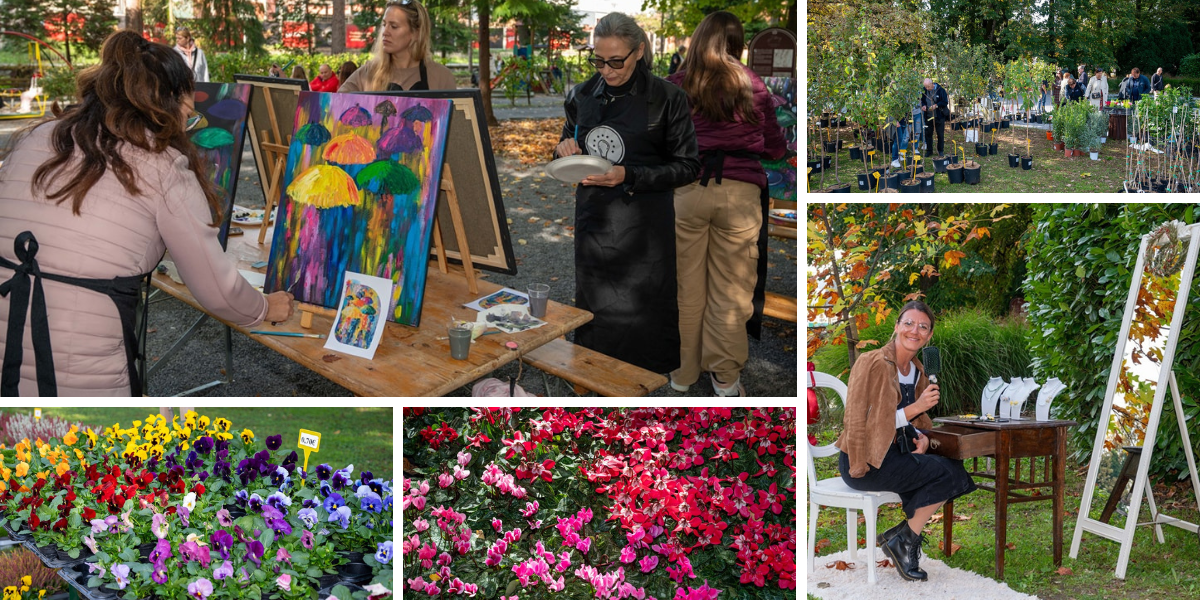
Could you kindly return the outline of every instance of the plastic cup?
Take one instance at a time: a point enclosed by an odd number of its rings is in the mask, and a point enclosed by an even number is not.
[[[458,360],[467,360],[470,349],[472,329],[470,325],[463,327],[455,325],[451,325],[448,329],[450,352],[452,358]]]
[[[549,288],[548,284],[530,284],[527,290],[529,296],[530,306],[530,313],[533,317],[540,318],[544,318],[546,314],[548,300]]]

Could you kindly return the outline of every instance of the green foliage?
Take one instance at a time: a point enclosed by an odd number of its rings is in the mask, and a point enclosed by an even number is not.
[[[1086,118],[1086,123],[1080,148],[1086,151],[1094,148],[1098,148],[1100,144],[1100,138],[1107,136],[1109,124],[1109,119],[1108,115],[1093,107],[1090,102],[1086,102],[1089,109]]]
[[[1191,25],[1177,20],[1168,21],[1147,21],[1133,34],[1115,54],[1119,64],[1140,67],[1147,75],[1154,72],[1158,67],[1162,67],[1164,71],[1173,73],[1180,72],[1182,60],[1195,51],[1191,38]]]
[[[989,378],[999,376],[1009,380],[1013,377],[1031,376],[1030,359],[1027,337],[1029,327],[1020,319],[994,320],[978,308],[951,311],[939,316],[929,345],[939,348],[942,359],[942,372],[939,376],[939,385],[942,391],[941,400],[931,416],[935,417],[977,412],[983,388]],[[819,350],[813,357],[817,370],[834,375],[843,381],[848,380],[849,370],[847,354],[841,348],[831,346]],[[862,339],[876,339],[880,344],[870,347],[875,349],[888,342],[896,323],[890,319],[884,323],[868,327],[861,335]]]
[[[62,67],[48,68],[44,70],[44,76],[40,82],[46,95],[51,99],[59,99],[69,102],[74,101],[76,96],[75,71],[64,66]]]
[[[1183,58],[1180,62],[1179,75],[1186,77],[1200,77],[1200,53],[1194,53]]]
[[[41,37],[46,33],[43,25],[44,13],[43,3],[38,0],[5,0],[4,8],[0,13],[0,28],[11,31],[28,34],[37,37]],[[12,37],[5,40],[6,45],[17,45],[11,43],[18,38]],[[23,41],[19,45],[23,50],[24,46]]]
[[[1014,218],[997,222],[990,229],[990,235],[964,246],[963,250],[966,254],[958,268],[944,270],[936,282],[926,292],[926,302],[932,306],[947,307],[973,307],[994,318],[1008,314],[1014,301],[1023,301],[1022,284],[1026,275],[1024,237],[1031,227],[1032,209],[1030,204],[1013,204],[1008,211]],[[945,205],[937,208],[952,213],[965,212],[967,207],[962,205]]]
[[[1186,77],[1164,78],[1164,84],[1187,90],[1194,96],[1200,96],[1200,75],[1193,77]]]
[[[1034,375],[1039,381],[1059,377],[1069,390],[1056,403],[1056,416],[1077,421],[1071,440],[1074,459],[1083,463],[1092,450],[1131,281],[1141,237],[1166,220],[1177,219],[1192,223],[1200,205],[1174,204],[1080,204],[1040,204],[1034,206],[1034,228],[1027,247],[1029,272],[1025,284],[1030,350]],[[1175,358],[1175,368],[1192,440],[1200,439],[1200,404],[1200,381],[1190,374],[1200,369],[1200,294],[1191,293]],[[1153,476],[1179,478],[1188,471],[1169,400],[1162,414],[1151,468]]]
[[[104,41],[116,28],[118,21],[112,14],[114,0],[51,0],[40,4],[46,11],[45,16],[47,21],[54,20],[57,27],[65,22],[67,42],[62,45],[67,59],[73,61],[78,58],[79,50],[85,48],[93,53],[98,52]],[[37,37],[45,37],[45,30],[31,33]]]
[[[212,54],[208,56],[211,81],[232,82],[234,74],[267,75],[271,64],[285,65],[289,63],[303,67],[310,80],[315,76],[321,64],[329,64],[336,73],[342,63],[348,60],[361,67],[371,56],[365,53],[352,53],[334,54],[280,54],[243,56],[239,53],[228,53]]]
[[[1189,123],[1194,122],[1196,116],[1192,115],[1195,104],[1190,91],[1179,87],[1171,86],[1155,96],[1143,96],[1142,101],[1137,103],[1137,119],[1146,125],[1151,134],[1164,138],[1175,130],[1188,127]]]
[[[265,55],[265,35],[262,22],[258,18],[255,10],[256,4],[250,0],[216,0],[201,4],[200,18],[186,22],[205,43],[206,53],[210,55],[220,51],[245,51],[252,55]]]

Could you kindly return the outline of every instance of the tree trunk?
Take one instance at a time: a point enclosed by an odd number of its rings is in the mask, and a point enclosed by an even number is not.
[[[143,21],[142,4],[141,0],[126,0],[126,29],[137,33],[142,36],[144,27]]]
[[[333,12],[332,21],[332,29],[331,52],[334,55],[346,52],[346,19],[345,15],[346,11],[345,0],[332,0],[332,8]]]
[[[489,126],[498,126],[498,121],[494,114],[492,104],[490,62],[490,16],[491,6],[488,0],[480,0],[477,4],[478,20],[478,42],[480,47],[479,58],[479,67],[480,71],[479,82],[482,101],[486,121]]]

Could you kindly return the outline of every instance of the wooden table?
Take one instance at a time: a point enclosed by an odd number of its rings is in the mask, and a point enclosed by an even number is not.
[[[441,396],[490,373],[502,365],[518,359],[521,354],[544,345],[590,321],[593,315],[589,312],[552,301],[548,303],[545,326],[516,334],[499,334],[480,337],[473,343],[467,360],[460,361],[450,358],[446,329],[451,317],[474,321],[478,312],[461,306],[503,287],[484,280],[478,280],[479,294],[470,294],[461,267],[444,274],[430,263],[419,327],[410,327],[388,322],[373,361],[324,349],[323,339],[252,335],[247,328],[213,317],[250,338],[361,396]],[[269,259],[269,234],[267,244],[257,245],[257,227],[244,227],[246,234],[229,238],[227,254],[237,260],[239,269],[264,273],[266,268],[252,269],[251,263]],[[274,327],[267,321],[254,329],[327,334],[333,324],[330,316],[314,315],[312,329],[301,329],[299,311],[293,318]],[[152,284],[166,293],[207,314],[184,284],[176,283],[166,275],[155,273]],[[513,340],[520,346],[514,352],[503,345]],[[327,362],[322,358],[328,355],[338,356],[338,360]]]
[[[1004,579],[1004,574],[1008,506],[1014,503],[1044,501],[1053,501],[1053,556],[1056,567],[1062,564],[1063,506],[1067,428],[1077,423],[1066,420],[1037,421],[1029,419],[1013,419],[1007,422],[990,422],[954,417],[944,417],[933,420],[943,425],[926,432],[931,439],[930,452],[958,460],[974,459],[973,465],[968,470],[973,477],[993,480],[993,485],[979,484],[980,488],[995,493],[995,571],[997,579]],[[952,554],[953,501],[944,504],[943,524],[944,532],[944,555]],[[995,473],[980,470],[980,457],[995,457]],[[1036,457],[1045,457],[1040,482],[1034,469]],[[1048,496],[1021,492],[1027,490],[1041,490],[1048,487],[1053,491]],[[1022,463],[1028,458],[1027,480],[1022,480]],[[1010,469],[1010,460],[1016,459],[1016,469]]]

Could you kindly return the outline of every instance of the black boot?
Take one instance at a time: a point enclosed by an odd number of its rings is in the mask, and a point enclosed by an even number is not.
[[[927,581],[927,573],[919,568],[918,562],[922,543],[924,539],[923,535],[915,533],[907,525],[882,546],[883,552],[895,565],[899,573],[905,580],[914,581]]]
[[[902,530],[902,528],[908,528],[907,520],[902,520],[899,524],[885,531],[877,537],[877,545],[881,545],[884,544]]]

